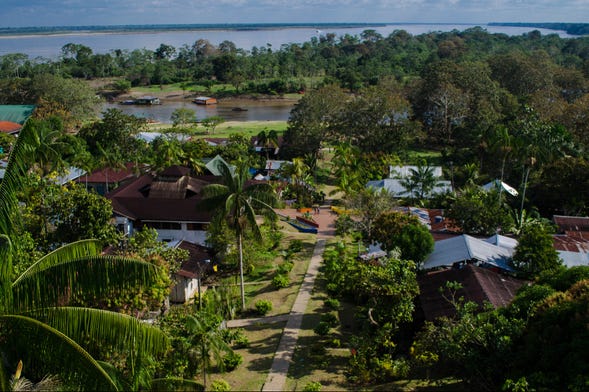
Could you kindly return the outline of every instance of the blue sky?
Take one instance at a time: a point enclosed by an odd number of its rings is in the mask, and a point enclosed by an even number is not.
[[[79,25],[159,24],[180,23],[230,23],[379,22],[404,23],[414,22],[435,23],[539,22],[589,22],[589,0],[384,0],[2,0],[0,16],[0,27]]]

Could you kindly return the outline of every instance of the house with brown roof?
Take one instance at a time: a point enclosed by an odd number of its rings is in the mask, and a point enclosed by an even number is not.
[[[467,264],[460,268],[453,268],[439,271],[435,271],[420,275],[417,278],[420,290],[418,307],[422,310],[425,321],[433,321],[439,317],[453,317],[455,313],[455,308],[451,301],[453,294],[456,301],[461,297],[466,301],[471,301],[481,305],[481,311],[485,303],[490,303],[494,308],[506,306],[512,301],[520,287],[528,282],[483,267]],[[457,282],[462,286],[455,293],[451,293],[446,287],[446,282]]]
[[[160,175],[150,174],[145,174],[113,191],[106,195],[112,202],[113,209],[118,227],[127,235],[132,235],[134,231],[148,226],[157,230],[159,241],[167,241],[182,240],[201,245],[205,245],[206,239],[206,230],[212,216],[212,212],[199,206],[202,196],[202,189],[209,184],[221,182],[221,178],[216,176],[192,176],[189,168],[180,166],[174,166],[164,170]]]
[[[202,293],[202,280],[206,274],[213,270],[213,253],[211,249],[203,246],[185,241],[178,241],[171,245],[177,248],[187,250],[189,255],[188,259],[184,261],[179,269],[175,274],[174,279],[176,283],[170,293],[170,301],[177,303],[184,303],[188,302],[194,298],[195,294]]]

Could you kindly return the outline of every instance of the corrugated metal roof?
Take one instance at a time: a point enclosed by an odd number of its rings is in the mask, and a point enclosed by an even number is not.
[[[509,271],[513,271],[513,269],[509,264],[515,249],[506,248],[466,235],[456,237],[438,241],[434,244],[434,251],[431,253],[423,264],[422,269],[431,269],[441,267],[451,267],[454,263],[472,260],[491,265]]]
[[[559,232],[572,231],[589,231],[589,217],[571,216],[554,215],[553,218],[554,223],[558,226]]]
[[[16,123],[23,125],[26,121],[32,114],[35,108],[35,105],[0,105],[0,120]]]

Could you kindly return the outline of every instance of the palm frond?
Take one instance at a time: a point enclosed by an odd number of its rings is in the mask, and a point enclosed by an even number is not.
[[[249,203],[245,203],[244,206],[245,209],[244,214],[245,218],[246,216],[247,221],[251,228],[255,239],[259,242],[261,242],[263,238],[259,227],[256,222],[256,215],[254,210],[251,204]]]
[[[29,161],[26,158],[34,148],[35,143],[33,141],[35,134],[33,127],[27,124],[21,131],[16,141],[11,150],[5,174],[0,185],[0,234],[13,235],[15,225],[21,223],[13,218],[13,212],[18,208],[17,192],[26,176]]]
[[[12,261],[13,253],[10,238],[4,234],[0,234],[0,295],[2,296],[0,299],[0,312],[4,313],[8,309],[12,307],[12,292],[11,283],[13,271],[12,268]]]
[[[110,311],[80,307],[53,307],[41,309],[26,313],[26,315],[41,321],[79,342],[89,339],[94,342],[98,342],[104,346],[110,346],[118,350],[130,349],[138,352],[139,355],[146,354],[160,354],[168,350],[168,340],[166,335],[159,329],[130,316]]]
[[[229,190],[227,186],[222,184],[209,184],[202,189],[202,195],[204,199],[214,198],[216,197],[225,195],[229,193]]]
[[[62,380],[68,383],[77,383],[82,389],[91,390],[117,390],[116,386],[108,375],[102,368],[86,351],[70,338],[57,330],[37,320],[25,316],[15,315],[0,315],[0,328],[3,337],[0,341],[0,348],[2,352],[8,355],[10,360],[21,359],[30,368],[34,369],[40,374],[58,374]]]
[[[105,256],[93,256],[70,260],[59,260],[54,264],[42,270],[30,274],[14,283],[12,287],[13,297],[13,306],[16,311],[24,311],[36,308],[51,307],[61,303],[66,303],[75,294],[93,295],[98,298],[103,298],[116,290],[133,289],[147,287],[155,281],[158,271],[155,265],[145,262],[125,257]]]
[[[19,281],[59,263],[63,260],[70,260],[90,256],[95,256],[100,254],[100,247],[98,241],[94,240],[83,240],[65,245],[42,257],[17,278],[14,284],[18,284]]]

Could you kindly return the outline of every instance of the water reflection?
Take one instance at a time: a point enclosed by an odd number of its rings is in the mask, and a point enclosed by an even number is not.
[[[244,100],[235,100],[220,102],[215,105],[196,105],[189,101],[167,101],[163,100],[161,105],[123,105],[116,103],[107,103],[103,105],[103,110],[114,108],[121,110],[123,113],[163,123],[171,123],[171,116],[174,111],[179,108],[187,108],[195,111],[196,115],[199,120],[213,116],[220,116],[226,121],[287,121],[289,117],[290,111],[294,105],[293,101],[274,100],[266,101]]]

